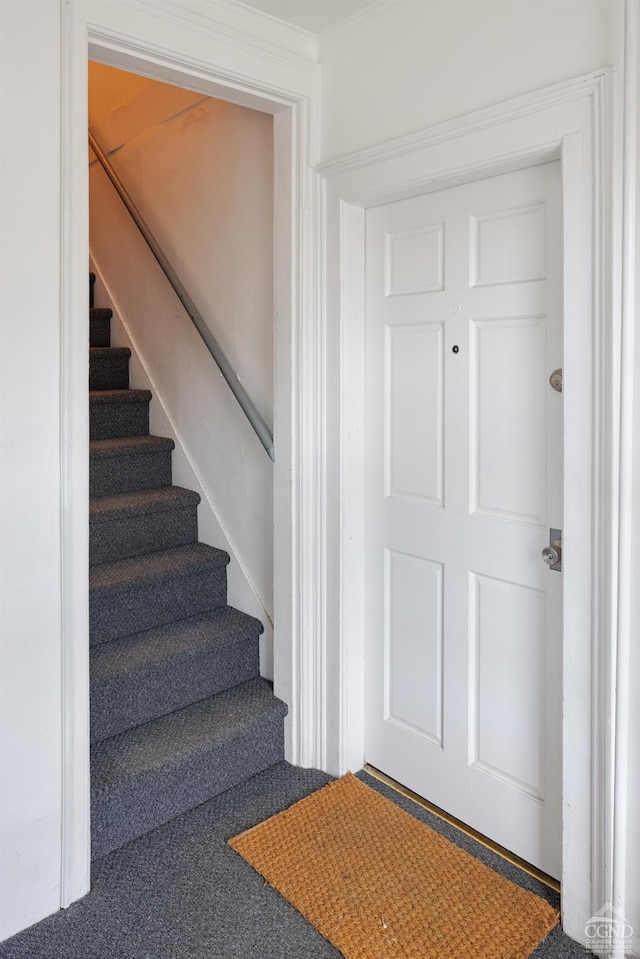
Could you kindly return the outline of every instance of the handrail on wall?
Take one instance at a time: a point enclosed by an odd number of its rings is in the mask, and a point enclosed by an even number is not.
[[[202,317],[170,263],[119,176],[93,134],[89,131],[89,144],[99,162],[110,180],[193,323],[251,425],[271,460],[275,461],[273,438],[267,425],[258,412],[214,336]]]

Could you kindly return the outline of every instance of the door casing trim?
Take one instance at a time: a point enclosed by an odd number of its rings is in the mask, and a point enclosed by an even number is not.
[[[365,226],[366,208],[553,159],[561,160],[564,222],[565,404],[565,534],[563,688],[563,927],[572,938],[585,942],[584,923],[608,898],[612,849],[610,835],[611,750],[607,739],[613,699],[611,666],[615,635],[613,626],[618,518],[616,511],[617,465],[612,437],[617,436],[616,397],[619,388],[617,288],[612,276],[613,154],[612,136],[613,86],[611,71],[605,69],[323,165],[320,170],[325,182],[324,226],[327,370],[337,371],[325,394],[335,397],[328,413],[328,433],[339,438],[327,459],[332,468],[326,486],[339,489],[335,508],[328,511],[327,555],[340,555],[337,589],[340,597],[329,632],[337,638],[328,663],[325,747],[329,768],[337,773],[360,768],[364,760],[364,489],[366,465],[364,442]]]
[[[308,35],[274,25],[272,20],[230,7],[204,16],[201,3],[175,5],[167,0],[123,0],[109,4],[96,0],[65,0],[61,5],[62,29],[61,317],[60,348],[61,402],[61,466],[62,734],[61,907],[67,907],[90,889],[89,687],[88,638],[88,406],[87,402],[88,282],[87,62],[90,57],[274,115],[274,228],[276,357],[274,378],[276,463],[274,470],[275,693],[287,703],[286,758],[295,763],[311,764],[316,757],[317,672],[314,656],[322,623],[322,594],[317,573],[320,529],[317,492],[323,462],[309,451],[322,447],[318,406],[323,359],[317,350],[319,317],[316,261],[317,179],[314,170],[319,140],[319,70]]]

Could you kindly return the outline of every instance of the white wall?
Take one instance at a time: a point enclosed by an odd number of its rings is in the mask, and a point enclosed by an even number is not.
[[[0,478],[0,940],[58,908],[60,899],[61,749],[60,443],[60,212],[59,199],[60,115],[59,8],[52,0],[4,0],[0,5],[0,134],[2,141],[0,184],[0,415],[1,419]]]
[[[504,100],[607,65],[619,64],[623,0],[398,0],[378,15],[342,31],[335,31],[319,39],[323,75],[323,159],[329,159]]]
[[[124,72],[92,62],[89,73],[89,111],[91,127],[118,172],[264,419],[273,424],[273,118],[266,114],[155,81],[118,108],[100,117],[100,95],[106,84],[120,79]],[[92,214],[90,242],[102,242],[99,210]]]
[[[272,116],[163,84],[132,77],[131,97],[127,95],[122,71],[90,63],[89,110],[91,126],[160,243],[265,421],[273,427],[273,122]],[[229,602],[259,617],[266,626],[261,647],[261,672],[272,679],[273,561],[273,498],[272,465],[192,326],[97,162],[90,169],[90,243],[92,255],[125,326],[115,328],[114,345],[124,345],[127,336],[138,351],[156,396],[151,407],[151,431],[174,436],[180,447],[175,459],[174,482],[199,487],[203,495],[199,518],[201,540],[231,551]],[[112,100],[104,93],[113,84]]]

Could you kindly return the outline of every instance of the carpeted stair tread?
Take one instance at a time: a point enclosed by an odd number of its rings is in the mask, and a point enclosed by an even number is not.
[[[135,492],[127,491],[112,496],[92,497],[90,501],[90,566],[110,563],[142,555],[196,543],[198,537],[197,508],[201,497],[194,491],[173,486],[163,487]]]
[[[91,749],[92,786],[92,854],[95,859],[202,803],[282,760],[284,747],[283,726],[286,706],[274,697],[269,683],[258,678],[93,745]]]
[[[96,742],[259,676],[258,638],[263,629],[260,621],[227,605],[219,609],[92,648],[91,653],[91,739]]]
[[[240,642],[260,635],[263,631],[263,625],[259,620],[232,607],[224,606],[215,610],[124,638],[91,650],[91,682],[107,683],[120,678],[131,672],[143,669],[190,654],[194,655],[204,650],[223,645]]]
[[[90,441],[90,453],[93,458],[104,458],[127,455],[133,455],[155,451],[173,451],[175,444],[172,439],[153,435],[122,437]]]
[[[182,508],[189,506],[197,506],[201,498],[197,492],[177,486],[171,486],[157,489],[122,493],[110,496],[92,498],[90,502],[90,519],[106,521],[115,518],[153,513],[169,509]]]
[[[171,455],[175,445],[172,439],[150,435],[146,432],[92,439],[90,443],[90,493],[92,497],[114,495],[125,492],[151,489],[170,486],[172,479]],[[128,407],[120,407],[126,411]]]
[[[105,404],[111,404],[113,405],[120,404],[146,403],[150,402],[152,395],[150,391],[145,389],[115,389],[113,390],[97,390],[89,392],[89,400],[90,406],[97,406]]]
[[[222,745],[243,730],[260,722],[267,713],[285,717],[287,707],[273,695],[270,684],[264,680],[257,678],[131,730],[94,745],[91,750],[92,768],[92,794],[96,795],[124,781],[168,765],[182,764],[188,757],[200,755],[212,747]]]
[[[112,311],[108,309],[91,308],[90,311],[90,347],[109,347],[111,344],[111,323]]]
[[[89,399],[90,431],[90,441],[97,440],[147,435],[149,431],[149,408],[151,393],[147,390],[117,389],[119,390],[102,390],[90,391]]]
[[[130,349],[125,347],[98,346],[89,348],[89,391],[100,390],[127,389],[129,385],[129,361],[131,354]]]
[[[89,625],[91,646],[119,639],[131,634],[196,615],[227,604],[227,565],[230,556],[225,552],[197,542],[186,546],[154,552],[90,568]]]
[[[127,347],[113,347],[90,347],[90,358],[102,358],[106,359],[113,358],[123,358],[130,359],[131,355],[131,350]]]
[[[129,588],[132,582],[142,580],[151,581],[164,579],[168,577],[176,578],[189,576],[200,567],[207,566],[218,567],[227,565],[230,560],[229,553],[199,542],[191,545],[153,553],[142,556],[97,566],[91,569],[89,578],[90,592],[95,593],[120,587]]]

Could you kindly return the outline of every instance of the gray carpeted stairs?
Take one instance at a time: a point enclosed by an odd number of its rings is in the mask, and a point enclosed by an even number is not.
[[[171,485],[171,439],[149,436],[149,391],[129,389],[129,350],[110,347],[110,310],[90,308],[90,577],[92,857],[102,856],[282,760],[285,705],[274,697],[270,685],[258,676],[258,643],[262,625],[255,619],[227,605],[226,574],[229,554],[196,541],[198,493]]]

